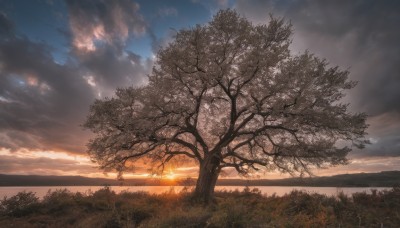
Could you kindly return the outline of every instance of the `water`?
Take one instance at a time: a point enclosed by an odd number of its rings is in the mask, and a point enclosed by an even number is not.
[[[263,194],[268,195],[276,194],[277,197],[289,193],[293,190],[300,190],[312,193],[324,194],[328,196],[336,196],[340,191],[347,195],[359,192],[364,192],[371,193],[372,188],[379,191],[388,190],[391,188],[379,187],[345,187],[341,188],[333,187],[314,187],[280,186],[251,186],[251,188],[258,188]],[[9,197],[13,196],[22,191],[30,191],[35,193],[40,198],[46,195],[49,190],[53,191],[59,189],[67,189],[72,192],[76,192],[87,193],[94,192],[102,188],[102,186],[23,186],[19,187],[0,187],[0,199],[2,199],[6,196]],[[146,192],[158,194],[171,191],[180,192],[184,186],[116,186],[111,186],[111,189],[117,193],[124,191],[129,191],[133,192],[138,191],[146,191]],[[243,190],[245,186],[217,186],[215,190]]]

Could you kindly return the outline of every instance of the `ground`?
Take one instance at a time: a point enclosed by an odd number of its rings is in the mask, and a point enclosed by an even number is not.
[[[83,194],[79,193],[72,193],[66,190],[60,190],[48,193],[43,199],[39,200],[33,193],[23,192],[14,197],[3,199],[1,203],[0,227],[144,227],[400,227],[400,188],[394,188],[388,191],[367,193],[359,193],[348,196],[340,193],[334,197],[297,191],[292,192],[281,197],[263,195],[256,189],[247,188],[243,191],[223,192],[216,192],[214,202],[206,206],[193,201],[189,188],[179,193],[172,191],[157,195],[150,194],[143,192],[124,192],[117,195],[107,187],[96,192]]]

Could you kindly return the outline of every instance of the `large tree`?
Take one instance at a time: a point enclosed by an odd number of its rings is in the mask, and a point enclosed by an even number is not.
[[[88,145],[90,156],[104,170],[116,170],[121,173],[141,159],[149,160],[160,168],[173,159],[185,157],[195,162],[200,168],[194,195],[207,201],[212,197],[217,179],[223,168],[235,169],[240,175],[261,169],[301,174],[310,173],[310,169],[348,163],[346,157],[353,146],[362,147],[365,143],[366,115],[362,113],[349,113],[347,104],[341,102],[345,91],[354,87],[356,83],[348,80],[348,72],[335,67],[307,52],[299,55],[291,54],[289,47],[292,32],[291,25],[280,19],[271,18],[268,24],[255,25],[232,10],[225,10],[217,13],[208,24],[180,30],[169,44],[158,52],[155,64],[147,85],[139,88],[134,87],[118,89],[115,97],[95,101],[84,126],[92,130],[97,135]]]

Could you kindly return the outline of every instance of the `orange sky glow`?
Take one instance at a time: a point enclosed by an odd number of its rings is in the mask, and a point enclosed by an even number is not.
[[[117,174],[113,172],[105,173],[97,168],[97,164],[93,163],[87,155],[80,155],[54,151],[31,151],[22,149],[17,151],[11,151],[7,149],[0,149],[0,158],[3,159],[15,160],[12,165],[13,172],[8,174],[37,175],[77,175],[89,177],[111,178],[113,179],[117,178]],[[318,176],[329,176],[338,174],[368,172],[378,172],[382,170],[400,170],[400,158],[389,160],[385,158],[376,157],[374,158],[353,158],[348,166],[339,166],[326,169],[314,170],[314,174]],[[144,166],[138,162],[133,172],[128,172],[124,174],[124,179],[135,178],[141,179],[146,178],[159,178],[172,180],[191,177],[196,179],[198,167],[194,165],[170,165],[165,168],[162,176],[150,174],[149,167]],[[278,179],[290,177],[288,174],[282,174],[276,171],[268,172],[260,172],[252,173],[246,178],[259,179]],[[220,178],[242,178],[233,170],[226,169]],[[0,167],[0,173],[3,173],[5,169],[10,167]],[[40,166],[34,163],[36,161],[42,161]],[[34,162],[30,165],[24,165],[24,163],[29,163]]]

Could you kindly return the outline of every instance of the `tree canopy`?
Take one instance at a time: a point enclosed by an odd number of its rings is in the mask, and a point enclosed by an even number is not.
[[[346,155],[350,152],[352,146],[363,147],[365,143],[366,115],[362,113],[352,113],[348,111],[348,105],[342,102],[345,91],[354,87],[356,83],[348,79],[349,72],[329,65],[327,61],[307,52],[297,55],[292,54],[289,48],[292,32],[291,25],[283,20],[271,17],[268,24],[255,25],[232,10],[224,10],[217,13],[209,23],[178,31],[173,40],[159,51],[147,85],[142,87],[117,88],[115,97],[96,100],[92,106],[84,126],[92,130],[97,135],[88,144],[89,152],[93,160],[99,163],[102,169],[123,172],[139,159],[146,158],[159,167],[178,157],[185,157],[199,164],[199,175],[195,192],[208,199],[212,193],[221,169],[231,167],[241,174],[247,174],[252,171],[262,169],[301,174],[309,173],[311,169],[347,163]]]

